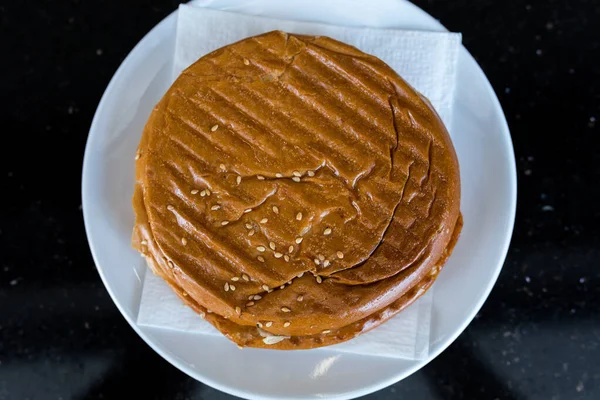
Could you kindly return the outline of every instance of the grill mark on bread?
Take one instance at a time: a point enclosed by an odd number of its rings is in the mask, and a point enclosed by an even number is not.
[[[178,121],[184,129],[189,135],[194,136],[196,149],[191,149],[189,145],[186,145],[172,136],[167,137],[167,142],[176,142],[179,146],[181,148],[187,151],[189,155],[197,161],[199,165],[201,165],[207,169],[203,170],[203,174],[214,174],[218,167],[213,167],[203,159],[198,156],[199,151],[197,151],[197,148],[205,148],[208,152],[209,147],[214,155],[217,152],[218,156],[212,156],[216,159],[227,160],[228,163],[233,163],[238,164],[241,162],[236,157],[227,152],[225,152],[218,141],[214,141],[206,140],[208,136],[196,134],[193,130],[193,125],[189,125],[180,117],[171,114],[174,120]],[[211,147],[206,146],[207,142]]]
[[[361,228],[368,229],[363,233],[363,229],[358,228],[355,236],[350,239],[349,244],[350,247],[358,246],[365,242],[365,238],[371,236],[370,229],[362,223]],[[292,197],[287,200],[297,200],[297,208],[306,209],[310,208],[310,202],[304,199],[302,193],[298,192],[292,192]],[[340,270],[347,268],[347,263],[339,263],[328,270],[328,274],[334,274]],[[275,193],[273,192],[258,203],[254,203],[252,208],[257,209],[265,203],[269,197],[270,197]],[[286,240],[277,234],[277,233],[265,231],[264,234],[272,238],[276,236],[278,241]],[[357,264],[363,263],[364,261],[372,252],[357,260]],[[231,218],[232,222],[238,221],[241,216],[235,216]],[[370,221],[366,217],[363,221]],[[296,269],[292,274],[298,273]],[[294,195],[301,196],[296,198]],[[286,276],[291,276],[291,274]]]
[[[349,160],[347,154],[342,153],[340,148],[344,148],[349,154],[358,154],[351,147],[346,145],[340,140],[335,141],[328,135],[319,135],[303,123],[298,119],[291,120],[278,109],[280,108],[263,94],[244,86],[242,90],[246,91],[249,95],[244,97],[252,97],[255,102],[262,103],[262,107],[265,107],[272,111],[272,118],[274,115],[281,120],[273,119],[280,126],[286,126],[293,125],[307,136],[314,141],[306,145],[318,154],[313,156],[313,161],[327,159],[326,157],[335,158],[338,165],[343,166],[347,169],[354,171],[355,174],[361,170],[360,165],[354,163]],[[301,148],[297,146],[305,144],[295,140],[288,143],[297,148]],[[271,126],[272,132],[277,132],[279,137],[283,136],[280,130]],[[238,101],[235,106],[240,107],[241,102]],[[339,174],[337,168],[332,170]],[[328,164],[330,168],[333,166]],[[335,144],[339,145],[336,148]]]
[[[257,92],[241,82],[233,86],[240,91],[245,90],[247,95],[243,98],[252,98],[256,101],[261,102],[268,107],[275,114],[282,116],[278,106],[270,100],[268,96],[263,93]],[[314,135],[313,130],[300,123],[296,120],[290,120],[285,116],[283,116],[285,120],[279,123],[284,126],[291,123],[308,133],[318,143],[322,143],[328,151],[322,151],[322,154],[326,155],[330,155],[331,151],[336,149],[331,144],[333,142],[325,143],[321,141],[325,138],[321,135]],[[338,156],[340,162],[342,165],[347,158],[343,153],[335,152]],[[352,147],[348,146],[345,146],[345,150],[349,152],[354,152]],[[239,100],[235,102],[230,102],[231,104],[235,104],[239,109]],[[224,93],[218,92],[222,97],[227,98]],[[344,143],[339,140],[335,143],[343,145]],[[278,134],[280,138],[284,138],[284,135]],[[331,122],[326,120],[323,122],[331,124]],[[274,131],[273,126],[269,126],[270,129]],[[248,114],[249,112],[247,108],[244,111]],[[293,142],[294,146],[299,143]],[[260,68],[260,64],[256,65]],[[268,70],[264,69],[266,73]],[[211,90],[215,90],[213,87]]]
[[[244,270],[246,265],[251,265],[253,261],[249,251],[244,251],[245,247],[241,246],[239,242],[228,242],[222,239],[222,235],[214,233],[208,229],[208,226],[197,223],[202,220],[190,216],[183,210],[177,210],[177,218],[179,227],[191,237],[197,238],[198,245],[208,250],[221,249],[225,250],[220,252],[209,251],[204,254],[216,254],[223,260],[226,265],[234,265],[238,271]],[[287,280],[287,276],[282,276],[277,268],[272,267],[270,268],[264,268],[254,273],[256,279],[269,282],[276,281],[283,281]],[[221,272],[230,276],[234,270],[226,269]],[[174,237],[174,233],[170,233],[171,241]],[[196,224],[190,222],[196,220]],[[189,208],[184,209],[189,211]]]
[[[331,127],[330,132],[327,136],[330,140],[335,140],[329,144],[329,149],[334,149],[334,146],[344,147],[344,150],[337,153],[345,152],[356,155],[360,153],[367,153],[370,158],[376,158],[381,162],[385,164],[388,160],[386,154],[374,151],[376,144],[371,141],[372,139],[361,133],[364,129],[356,129],[350,125],[352,122],[344,122],[341,117],[336,117],[329,119],[323,117],[327,114],[325,103],[317,105],[309,101],[291,85],[284,82],[280,82],[281,86],[296,96],[299,100],[316,113],[323,126],[327,125]],[[348,150],[348,146],[343,145],[345,142],[352,143],[352,147],[358,150]],[[356,179],[356,175],[360,175],[362,172],[356,172],[354,178],[348,177],[347,179],[351,182]],[[365,169],[365,165],[358,165],[360,171]],[[354,134],[350,136],[345,133],[350,131]],[[351,117],[345,119],[351,121]],[[344,124],[348,125],[346,128]]]
[[[248,119],[253,123],[262,128],[261,133],[263,134],[271,135],[271,143],[273,144],[273,148],[281,149],[281,147],[294,147],[298,142],[294,143],[287,140],[290,139],[284,135],[281,130],[263,120],[247,106],[240,101],[234,101],[227,97],[227,94],[219,91],[215,88],[210,88],[209,90],[227,102],[231,108]],[[302,148],[298,147],[296,157],[300,156],[308,161],[314,161],[316,157],[305,152]],[[255,95],[254,100],[259,102],[267,100]],[[236,89],[241,90],[247,89],[241,86]],[[257,135],[252,139],[256,140],[259,136]]]
[[[392,138],[387,133],[380,121],[386,119],[386,110],[377,110],[375,116],[371,115],[370,118],[360,110],[369,108],[369,106],[351,86],[336,86],[330,85],[327,81],[318,79],[320,72],[317,65],[310,66],[305,65],[301,68],[294,64],[289,75],[289,79],[300,80],[306,85],[307,83],[321,91],[328,104],[330,103],[342,109],[352,111],[355,118],[359,119],[362,125],[353,130],[360,135],[363,130],[369,131],[374,130],[385,135],[382,139],[374,136],[361,136],[359,143],[366,139],[369,143],[377,139],[380,147],[384,141]]]
[[[381,92],[380,88],[375,87],[360,80],[344,66],[335,60],[325,58],[323,54],[323,50],[315,46],[310,46],[306,48],[306,54],[311,56],[318,60],[320,64],[338,74],[347,80],[347,82],[363,89],[362,95],[363,95],[371,99],[377,103],[381,109],[386,110],[387,106],[387,99],[373,95],[373,93]]]
[[[264,130],[261,132],[257,127],[251,127],[247,124],[236,126],[235,131],[228,137],[233,137],[244,142],[252,152],[252,157],[258,166],[262,164],[266,161],[268,165],[275,162],[279,148],[276,142],[257,142],[257,138],[262,136],[258,133],[268,131],[269,127],[263,125]],[[224,115],[226,111],[242,115],[241,109],[232,105],[225,96],[212,87],[207,89],[210,92],[221,99],[222,103],[213,108],[209,102],[203,102],[195,98],[189,100],[208,115],[228,121],[230,117]],[[245,117],[255,124],[260,125],[260,121],[253,119],[249,114],[243,114]],[[224,139],[222,136],[218,138],[214,137],[215,140]]]

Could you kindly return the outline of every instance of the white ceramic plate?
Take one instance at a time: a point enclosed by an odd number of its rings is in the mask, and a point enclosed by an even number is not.
[[[487,79],[465,48],[460,51],[454,122],[451,132],[460,163],[462,184],[462,209],[465,225],[456,249],[435,283],[429,359],[414,361],[343,354],[324,351],[283,352],[252,349],[239,350],[224,338],[199,335],[137,326],[136,322],[145,263],[129,244],[134,219],[131,205],[134,177],[134,155],[142,130],[150,111],[166,90],[170,77],[177,17],[175,11],[147,34],[125,59],[108,86],[97,109],[90,131],[84,159],[82,190],[84,219],[92,253],[103,282],[120,311],[136,332],[159,354],[187,374],[225,392],[242,397],[269,399],[331,398],[336,399],[357,397],[378,390],[410,375],[439,354],[463,331],[481,307],[496,281],[507,251],[514,222],[516,198],[516,169],[510,135],[501,107]],[[436,20],[412,4],[402,0],[373,0],[368,2],[307,0],[295,1],[259,0],[244,2],[233,0],[202,1],[212,8],[275,17],[347,25],[442,31],[446,30]]]

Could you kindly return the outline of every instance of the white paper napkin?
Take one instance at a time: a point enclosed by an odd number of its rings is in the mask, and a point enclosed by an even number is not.
[[[452,109],[456,77],[458,54],[461,38],[461,34],[386,29],[354,28],[312,23],[272,19],[213,10],[196,6],[180,5],[178,13],[177,35],[173,69],[174,78],[200,57],[216,49],[244,38],[277,29],[293,33],[328,36],[355,46],[361,50],[379,57],[389,65],[414,87],[431,101],[447,127],[451,128]],[[422,359],[428,356],[432,298],[431,289],[412,305],[389,321],[369,332],[347,342],[326,348],[330,350],[367,355],[412,359]],[[183,304],[163,280],[148,270],[145,276],[137,323],[141,325],[212,335],[221,335],[218,331]]]

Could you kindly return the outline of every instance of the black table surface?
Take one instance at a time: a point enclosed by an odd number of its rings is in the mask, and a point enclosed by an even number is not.
[[[518,168],[518,211],[511,247],[497,284],[476,319],[445,352],[410,377],[365,399],[600,399],[600,153],[599,149],[600,81],[600,3],[596,0],[542,0],[520,1],[474,0],[415,1],[452,31],[463,32],[463,42],[483,68],[500,99],[512,133]],[[82,220],[80,190],[82,158],[91,120],[103,91],[119,64],[142,36],[177,6],[177,1],[23,0],[0,2],[0,99],[0,126],[2,130],[0,152],[0,399],[119,399],[132,388],[144,399],[226,399],[233,398],[186,376],[150,349],[125,322],[102,284],[91,257]]]

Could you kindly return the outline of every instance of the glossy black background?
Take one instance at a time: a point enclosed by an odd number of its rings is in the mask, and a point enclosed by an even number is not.
[[[519,184],[518,214],[512,244],[498,283],[475,321],[443,354],[410,378],[366,398],[372,399],[600,399],[600,192],[599,119],[600,115],[600,2],[592,0],[499,1],[495,0],[415,1],[453,31],[463,32],[465,44],[486,72],[505,110],[515,147]],[[71,399],[122,398],[125,389],[133,389],[144,399],[221,399],[232,398],[187,377],[154,353],[126,323],[110,299],[97,274],[86,242],[80,206],[80,183],[82,158],[90,122],[105,87],[122,60],[145,33],[177,6],[177,1],[23,0],[0,3],[0,399]]]

